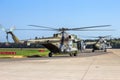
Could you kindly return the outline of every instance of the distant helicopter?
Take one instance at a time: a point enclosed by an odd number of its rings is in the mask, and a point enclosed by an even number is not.
[[[44,38],[36,39],[27,40],[27,43],[32,44],[30,43],[34,43],[42,45],[47,48],[50,52],[48,55],[50,57],[54,56],[53,55],[53,54],[58,53],[63,53],[63,54],[67,53],[71,56],[77,56],[80,44],[80,39],[76,37],[78,36],[70,34],[69,35],[66,31],[100,31],[102,30],[98,30],[92,29],[94,30],[90,29],[92,28],[107,27],[111,25],[107,25],[93,26],[86,27],[76,28],[60,28],[58,29],[49,27],[34,25],[30,25],[28,26],[38,27],[42,29],[14,29],[17,30],[45,30],[43,31],[47,30],[50,31],[48,30],[57,31],[61,33],[54,34],[53,37],[48,37]],[[12,33],[12,30],[7,31],[5,30],[3,30],[7,32],[6,33],[8,34],[6,35],[11,34],[13,39],[15,42],[16,43],[21,43],[21,41],[19,41],[17,37]],[[22,41],[23,43],[26,41]],[[3,29],[2,27],[1,29]],[[103,29],[102,31],[104,31]]]
[[[99,38],[97,42],[94,44],[93,43],[93,47],[92,52],[95,52],[95,50],[104,50],[102,51],[107,52],[107,48],[112,48],[112,46],[111,46],[109,41],[108,43],[106,39],[111,36],[100,36],[95,38]]]

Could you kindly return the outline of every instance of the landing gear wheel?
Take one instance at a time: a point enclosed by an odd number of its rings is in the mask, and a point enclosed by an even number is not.
[[[94,48],[92,51],[93,52],[95,52]]]
[[[105,49],[104,52],[107,52],[107,49]]]
[[[77,51],[72,55],[77,56],[78,52],[77,54]]]
[[[77,56],[77,53],[74,53],[74,56]]]
[[[72,58],[73,54],[72,53],[69,54]]]
[[[50,57],[54,56],[53,55],[53,53],[51,52],[47,55]]]

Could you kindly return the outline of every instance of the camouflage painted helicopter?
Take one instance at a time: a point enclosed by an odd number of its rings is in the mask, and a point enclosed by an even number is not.
[[[69,34],[65,31],[101,31],[101,30],[96,30],[93,28],[106,27],[111,26],[109,25],[92,26],[87,27],[75,28],[69,28],[71,29],[67,28],[61,28],[57,29],[49,27],[34,25],[28,25],[30,26],[42,28],[43,29],[15,29],[18,30],[47,30],[58,31],[61,33],[54,34],[53,37],[49,37],[37,39],[27,40],[27,43],[32,44],[30,43],[34,43],[42,45],[48,49],[49,51],[50,49],[50,53],[47,55],[50,57],[52,57],[53,54],[58,53],[67,53],[71,56],[77,56],[79,47],[80,45],[80,39],[76,37],[78,36],[70,34]],[[12,33],[12,30],[6,31],[7,35],[10,34],[11,34],[13,39],[15,42],[15,43],[19,43],[22,41],[19,41],[17,37]],[[93,30],[91,29],[92,27],[93,29]],[[102,30],[102,32],[103,31],[105,30]]]
[[[111,43],[107,41],[107,38],[111,36],[100,36],[95,38],[99,38],[95,44],[93,44],[93,47],[92,52],[94,52],[96,50],[104,50],[102,51],[107,52],[107,48],[111,48],[113,47],[109,44]]]
[[[80,50],[79,46],[83,46],[79,44],[81,44],[81,42],[79,38],[78,39],[76,35],[72,35],[67,33],[66,31],[96,31],[95,29],[91,30],[93,29],[89,29],[92,28],[107,27],[111,25],[107,25],[93,26],[86,27],[76,28],[69,28],[71,29],[67,28],[61,28],[57,29],[43,26],[33,25],[28,25],[30,26],[42,28],[44,28],[45,31],[45,29],[48,30],[58,31],[61,33],[57,34],[53,34],[55,35],[51,38],[55,37],[53,38],[59,38],[59,40],[58,41],[54,41],[49,39],[47,39],[46,43],[45,41],[42,43],[41,44],[46,47],[46,48],[50,50],[49,57],[53,57],[51,56],[55,53],[69,53],[71,57],[72,56],[77,56],[78,50],[79,48]],[[97,31],[102,31],[100,29],[98,30]],[[32,42],[34,41],[29,41]]]

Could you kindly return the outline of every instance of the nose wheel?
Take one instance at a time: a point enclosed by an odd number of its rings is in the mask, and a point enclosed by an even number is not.
[[[53,53],[51,52],[47,55],[50,57],[54,56],[53,55]]]
[[[72,57],[73,56],[77,56],[78,52],[77,54],[77,51],[73,53],[68,54]]]

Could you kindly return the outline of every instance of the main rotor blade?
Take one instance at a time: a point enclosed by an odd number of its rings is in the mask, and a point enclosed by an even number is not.
[[[72,30],[79,31],[114,31],[112,30],[94,30],[96,29],[93,30],[90,28],[94,28],[105,27],[112,26],[110,25],[106,25],[92,26],[87,27],[75,28],[70,28],[72,29],[66,28],[61,28],[57,29],[49,27],[42,26],[34,25],[29,25],[27,26],[39,27],[44,29],[15,29],[18,30],[44,30],[42,31],[46,30],[51,31],[49,30],[54,31],[68,31]],[[91,29],[92,30],[87,30],[87,29]],[[45,30],[45,28],[46,28],[46,29]]]
[[[83,29],[94,28],[105,27],[112,26],[110,25],[101,25],[97,26],[91,26],[87,27],[75,28],[69,29],[72,30],[78,30]]]
[[[106,38],[111,37],[111,35],[108,35],[104,36],[98,36],[98,38]]]
[[[44,29],[14,29],[17,30],[28,30],[39,31],[39,30],[44,31],[56,31],[56,30]]]
[[[103,36],[106,37],[111,37],[111,35],[105,35],[107,36]]]
[[[116,31],[112,29],[87,29],[83,30],[85,29],[79,29],[81,30],[78,29],[73,31]]]
[[[45,28],[54,30],[58,30],[57,29],[49,27],[44,26],[32,25],[27,25],[30,26],[42,28]]]

